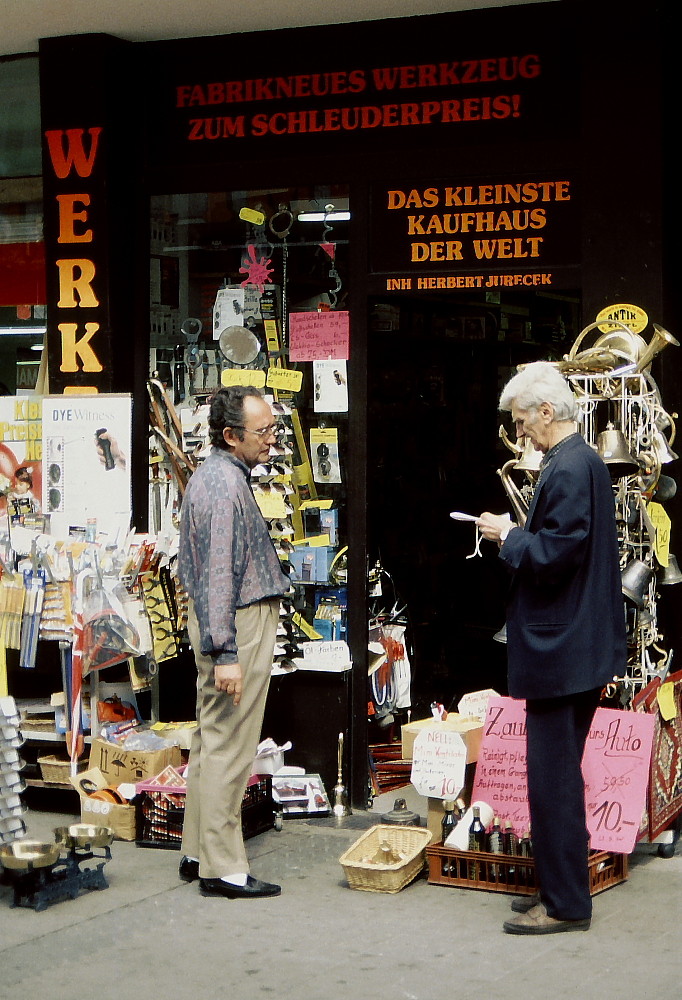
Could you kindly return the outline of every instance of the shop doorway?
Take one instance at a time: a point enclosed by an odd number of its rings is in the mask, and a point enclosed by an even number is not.
[[[580,330],[579,293],[541,293],[495,290],[494,295],[482,291],[467,299],[430,293],[372,300],[369,314],[368,487],[368,539],[371,565],[378,559],[383,569],[381,595],[372,599],[370,614],[405,606],[406,636],[411,665],[412,718],[426,717],[433,700],[453,711],[464,692],[491,687],[506,694],[506,656],[504,644],[493,639],[504,623],[506,575],[492,546],[482,543],[480,557],[468,558],[475,548],[474,526],[451,520],[450,510],[472,513],[511,510],[497,471],[512,455],[497,436],[501,420],[497,410],[498,394],[519,363],[562,357]],[[373,721],[370,742],[381,741],[387,733]],[[404,713],[394,713],[395,722],[404,721]]]

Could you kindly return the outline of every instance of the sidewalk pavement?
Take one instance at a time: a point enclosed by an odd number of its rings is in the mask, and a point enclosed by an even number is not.
[[[254,876],[282,884],[281,897],[245,901],[201,897],[196,885],[177,880],[178,851],[137,848],[133,843],[114,841],[111,860],[104,868],[109,887],[50,905],[43,911],[10,907],[12,890],[0,885],[0,1000],[157,1000],[268,1000],[445,1000],[623,1000],[678,1000],[682,987],[680,932],[682,921],[682,846],[671,860],[659,858],[653,848],[639,848],[631,858],[629,880],[596,896],[591,931],[526,938],[502,933],[512,897],[503,894],[431,885],[422,877],[396,895],[348,889],[338,858],[361,834],[392,807],[400,792],[376,798],[373,809],[344,818],[286,819],[282,832],[269,831],[246,842]],[[53,827],[76,821],[72,815],[31,811],[27,815],[29,836],[50,838]],[[419,809],[406,788],[409,808]]]

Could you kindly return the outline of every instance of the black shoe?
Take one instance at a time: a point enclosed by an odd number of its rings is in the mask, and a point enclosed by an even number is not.
[[[222,896],[233,899],[238,898],[253,898],[278,896],[281,892],[281,887],[275,884],[263,882],[247,874],[247,883],[243,886],[236,885],[217,878],[199,879],[199,890],[202,896]]]
[[[526,913],[540,902],[540,895],[537,893],[529,896],[523,896],[514,898],[511,903],[511,909],[518,913]]]
[[[199,878],[199,862],[183,856],[180,862],[178,872],[179,878],[186,882],[192,882]]]

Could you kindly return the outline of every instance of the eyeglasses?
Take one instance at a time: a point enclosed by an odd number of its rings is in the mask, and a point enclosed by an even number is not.
[[[271,435],[278,439],[284,432],[283,424],[275,423],[260,429],[254,429],[248,428],[242,425],[232,425],[232,429],[240,429],[254,434],[263,440]]]

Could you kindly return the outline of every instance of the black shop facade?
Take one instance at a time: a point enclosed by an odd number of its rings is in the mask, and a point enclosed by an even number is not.
[[[148,380],[159,380],[179,413],[216,385],[259,377],[291,414],[291,465],[296,499],[291,535],[294,545],[298,614],[312,634],[348,646],[351,669],[300,670],[273,678],[265,735],[292,740],[307,769],[335,784],[338,732],[344,732],[353,803],[367,800],[369,744],[387,739],[409,711],[423,718],[433,700],[453,708],[464,692],[491,687],[505,693],[505,647],[492,639],[504,623],[504,583],[491,552],[470,560],[474,534],[448,519],[449,511],[507,510],[497,471],[509,457],[499,437],[498,390],[519,363],[561,356],[604,308],[636,306],[657,323],[676,329],[667,271],[670,241],[662,208],[666,184],[662,41],[665,18],[658,5],[624,18],[621,6],[561,2],[352,24],[142,43],[97,34],[45,39],[40,47],[50,392],[133,394],[133,512],[137,529],[152,527],[154,500],[149,478]],[[409,673],[398,682],[379,682],[372,670],[372,624],[379,620],[400,623]],[[191,711],[191,663],[167,667],[166,712],[174,717]],[[678,358],[666,358],[658,377],[670,404],[679,393]]]

